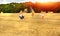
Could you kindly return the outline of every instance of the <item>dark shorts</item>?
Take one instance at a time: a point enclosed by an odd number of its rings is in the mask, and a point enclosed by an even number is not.
[[[24,16],[20,17],[22,16],[18,16],[21,18],[19,19],[24,19]]]

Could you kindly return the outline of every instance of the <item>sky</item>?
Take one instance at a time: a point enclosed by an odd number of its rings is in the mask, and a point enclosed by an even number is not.
[[[36,2],[45,1],[51,1],[56,2],[60,2],[60,0],[0,0],[0,4],[5,4],[13,2],[19,2],[17,3],[23,2],[27,2],[32,1],[30,2],[35,2],[38,1]]]

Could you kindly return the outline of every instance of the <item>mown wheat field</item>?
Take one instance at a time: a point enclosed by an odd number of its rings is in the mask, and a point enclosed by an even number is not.
[[[0,36],[60,36],[60,13],[46,13],[44,19],[41,18],[40,13],[35,13],[33,17],[32,18],[31,13],[24,13],[25,18],[22,20],[19,18],[19,13],[0,13]]]

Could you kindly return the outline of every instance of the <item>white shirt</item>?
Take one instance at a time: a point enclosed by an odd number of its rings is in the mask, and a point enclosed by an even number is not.
[[[41,16],[44,16],[43,12],[42,14],[41,12]]]
[[[18,15],[21,17],[24,15],[22,14]]]

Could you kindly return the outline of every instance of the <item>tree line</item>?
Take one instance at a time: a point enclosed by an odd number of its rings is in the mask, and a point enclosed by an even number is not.
[[[46,6],[45,5],[41,5],[40,3],[25,2],[25,3],[10,3],[10,4],[0,4],[0,12],[3,12],[3,13],[19,13],[21,10],[24,11],[24,9],[26,9],[27,8],[27,13],[30,13],[32,11],[31,8],[33,9],[36,13],[40,13],[42,9],[42,11],[48,12],[48,11],[52,11],[57,13],[60,13],[60,2],[55,3],[53,6],[49,7],[48,5]],[[47,6],[48,6],[48,7]]]
[[[0,4],[0,12],[7,13],[19,13],[22,9],[22,11],[26,8],[28,7],[23,3],[11,3],[9,4]]]

